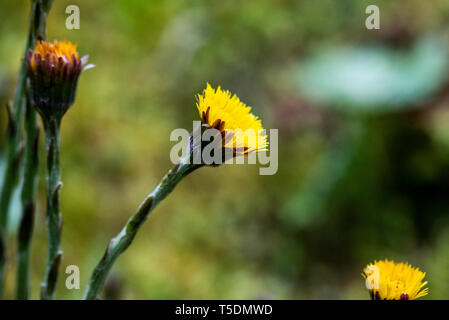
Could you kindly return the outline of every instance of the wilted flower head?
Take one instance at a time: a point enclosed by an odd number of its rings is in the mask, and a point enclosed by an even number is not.
[[[80,58],[75,45],[70,42],[62,41],[49,42],[41,41],[37,41],[34,50],[29,50],[26,60],[27,64],[28,75],[30,83],[30,95],[31,101],[43,118],[48,119],[55,117],[60,119],[67,110],[74,102],[78,77],[83,70],[93,67],[93,65],[87,65],[87,56]]]
[[[235,95],[226,90],[222,90],[220,86],[214,90],[209,83],[203,93],[198,95],[197,107],[200,114],[203,126],[219,130],[222,136],[223,147],[226,149],[232,149],[233,156],[244,155],[254,152],[263,151],[267,149],[268,144],[266,135],[263,131],[262,123],[258,117],[251,113],[251,107],[247,106]]]
[[[422,289],[428,282],[424,281],[425,274],[418,269],[413,267],[407,263],[396,263],[393,261],[385,260],[383,261],[376,261],[368,265],[364,270],[362,275],[366,280],[366,284],[370,292],[371,298],[374,300],[415,300],[428,294],[428,288]]]

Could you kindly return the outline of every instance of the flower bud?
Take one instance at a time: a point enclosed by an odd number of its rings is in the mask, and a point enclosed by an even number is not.
[[[52,43],[43,41],[38,41],[34,49],[29,51],[26,58],[27,71],[29,80],[29,94],[31,102],[40,114],[44,121],[55,119],[60,120],[67,110],[74,102],[78,77],[83,70],[93,67],[93,65],[87,65],[88,56],[80,58],[76,50],[76,46],[70,42],[62,41],[56,41]]]

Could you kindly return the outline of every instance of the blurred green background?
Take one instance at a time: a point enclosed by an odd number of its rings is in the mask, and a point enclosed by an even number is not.
[[[153,213],[139,233],[130,249],[119,259],[112,272],[104,297],[130,299],[365,299],[369,297],[360,274],[365,265],[375,259],[388,258],[411,263],[427,272],[430,294],[426,298],[449,299],[449,18],[449,1],[275,0],[164,0],[55,0],[48,19],[48,39],[68,40],[78,43],[80,54],[88,54],[96,67],[81,75],[75,104],[63,120],[61,161],[63,186],[61,197],[64,222],[62,249],[64,253],[57,298],[80,299],[83,290],[66,290],[64,268],[73,263],[81,268],[82,289],[109,241],[171,166],[169,133],[176,128],[192,129],[192,120],[198,120],[194,95],[202,91],[207,82],[233,91],[260,116],[265,127],[279,129],[279,170],[274,176],[260,176],[256,165],[225,166],[201,169],[185,179]],[[0,105],[12,97],[27,30],[30,1],[0,0]],[[38,298],[38,288],[43,276],[46,251],[44,220],[45,203],[44,152],[41,138],[39,197],[32,257],[32,298]],[[71,4],[80,6],[81,30],[67,30],[65,8]],[[366,30],[367,5],[378,4],[381,14],[381,30]],[[10,252],[14,250],[19,208],[15,202],[11,209]],[[6,296],[14,297],[14,263],[12,255]],[[5,132],[6,112],[1,107],[0,129]]]

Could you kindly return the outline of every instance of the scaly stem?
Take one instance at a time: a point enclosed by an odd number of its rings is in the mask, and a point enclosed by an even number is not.
[[[30,245],[32,236],[35,206],[35,194],[37,177],[38,161],[38,140],[39,132],[37,123],[36,110],[27,102],[25,113],[25,156],[22,191],[21,197],[22,205],[22,214],[18,236],[17,276],[17,280],[16,295],[17,299],[24,300],[28,299],[29,293],[29,259]]]
[[[95,268],[89,281],[83,298],[87,300],[92,300],[97,298],[108,274],[115,261],[131,244],[140,227],[148,217],[150,213],[157,205],[161,201],[168,195],[181,180],[184,177],[202,165],[186,164],[181,163],[172,168],[161,181],[157,187],[149,194],[140,205],[137,211],[127,222],[119,234],[109,242],[109,244],[103,257]]]
[[[29,281],[30,247],[32,237],[35,206],[35,197],[38,167],[38,145],[39,129],[38,129],[36,112],[27,99],[24,124],[25,130],[25,158],[23,176],[23,182],[21,198],[22,206],[22,215],[18,235],[17,275],[16,292],[17,299],[26,300],[29,296]],[[34,8],[34,16],[33,29],[31,33],[33,47],[37,39],[45,40],[46,36],[46,19],[51,5],[51,1],[33,1],[32,5]]]
[[[60,250],[60,237],[62,225],[62,217],[59,208],[59,190],[63,184],[60,181],[59,153],[60,143],[60,119],[47,120],[43,119],[46,138],[47,164],[46,178],[47,186],[47,207],[46,220],[48,243],[48,257],[44,281],[41,288],[41,298],[46,300],[53,299],[55,291],[57,280],[59,264],[63,254]]]
[[[25,59],[23,59],[21,64],[15,93],[13,103],[13,113],[12,118],[14,122],[9,133],[6,148],[6,163],[5,174],[0,197],[0,239],[2,250],[0,257],[0,298],[2,295],[6,264],[6,239],[8,219],[8,213],[12,195],[17,183],[20,165],[20,143],[23,118],[23,111],[26,99],[26,64]],[[33,47],[36,40],[39,35],[45,35],[45,25],[46,17],[51,5],[51,0],[32,0],[28,37],[25,46],[24,58],[29,49]]]

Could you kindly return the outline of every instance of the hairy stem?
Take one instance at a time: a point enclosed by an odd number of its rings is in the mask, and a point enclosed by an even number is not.
[[[33,228],[35,205],[35,197],[38,168],[38,147],[39,129],[38,129],[36,112],[27,99],[24,124],[25,130],[25,157],[23,177],[23,182],[21,198],[22,206],[22,215],[18,235],[17,275],[16,288],[16,298],[23,300],[28,299],[29,295],[29,281],[30,250]],[[46,19],[51,5],[51,1],[39,1],[33,0],[32,5],[34,8],[34,17],[33,30],[31,34],[33,47],[36,40],[45,40],[46,36]]]
[[[41,298],[46,300],[53,299],[55,291],[57,280],[59,264],[62,257],[62,253],[60,249],[60,239],[62,224],[62,217],[59,208],[59,191],[62,185],[60,181],[59,153],[60,145],[60,119],[53,119],[51,120],[44,120],[44,126],[46,138],[47,166],[46,176],[47,188],[47,207],[46,220],[48,244],[48,257],[44,280],[41,287]]]
[[[144,200],[140,205],[136,212],[127,222],[119,234],[110,241],[105,253],[103,257],[95,268],[89,281],[83,298],[87,300],[92,300],[97,298],[109,272],[117,258],[130,246],[140,227],[148,217],[150,213],[167,195],[171,193],[175,186],[188,174],[202,165],[184,164],[181,163],[172,168],[165,176],[158,185]]]
[[[6,239],[8,219],[8,213],[12,195],[17,183],[18,179],[20,164],[20,147],[21,133],[23,118],[23,111],[26,99],[26,66],[25,59],[23,59],[20,68],[13,103],[13,113],[12,118],[14,122],[10,128],[6,146],[6,163],[5,174],[0,197],[0,239],[2,250],[0,257],[0,298],[2,295],[6,264]],[[46,17],[50,8],[52,0],[32,0],[29,28],[28,36],[25,47],[24,58],[29,50],[33,47],[37,38],[45,35],[45,25]]]
[[[35,208],[35,194],[37,177],[38,163],[38,142],[39,132],[37,123],[36,110],[27,102],[25,113],[25,156],[22,191],[21,197],[22,205],[22,215],[18,235],[17,277],[16,292],[17,299],[24,300],[28,299],[29,293],[29,265],[30,247],[33,229],[34,214]]]

